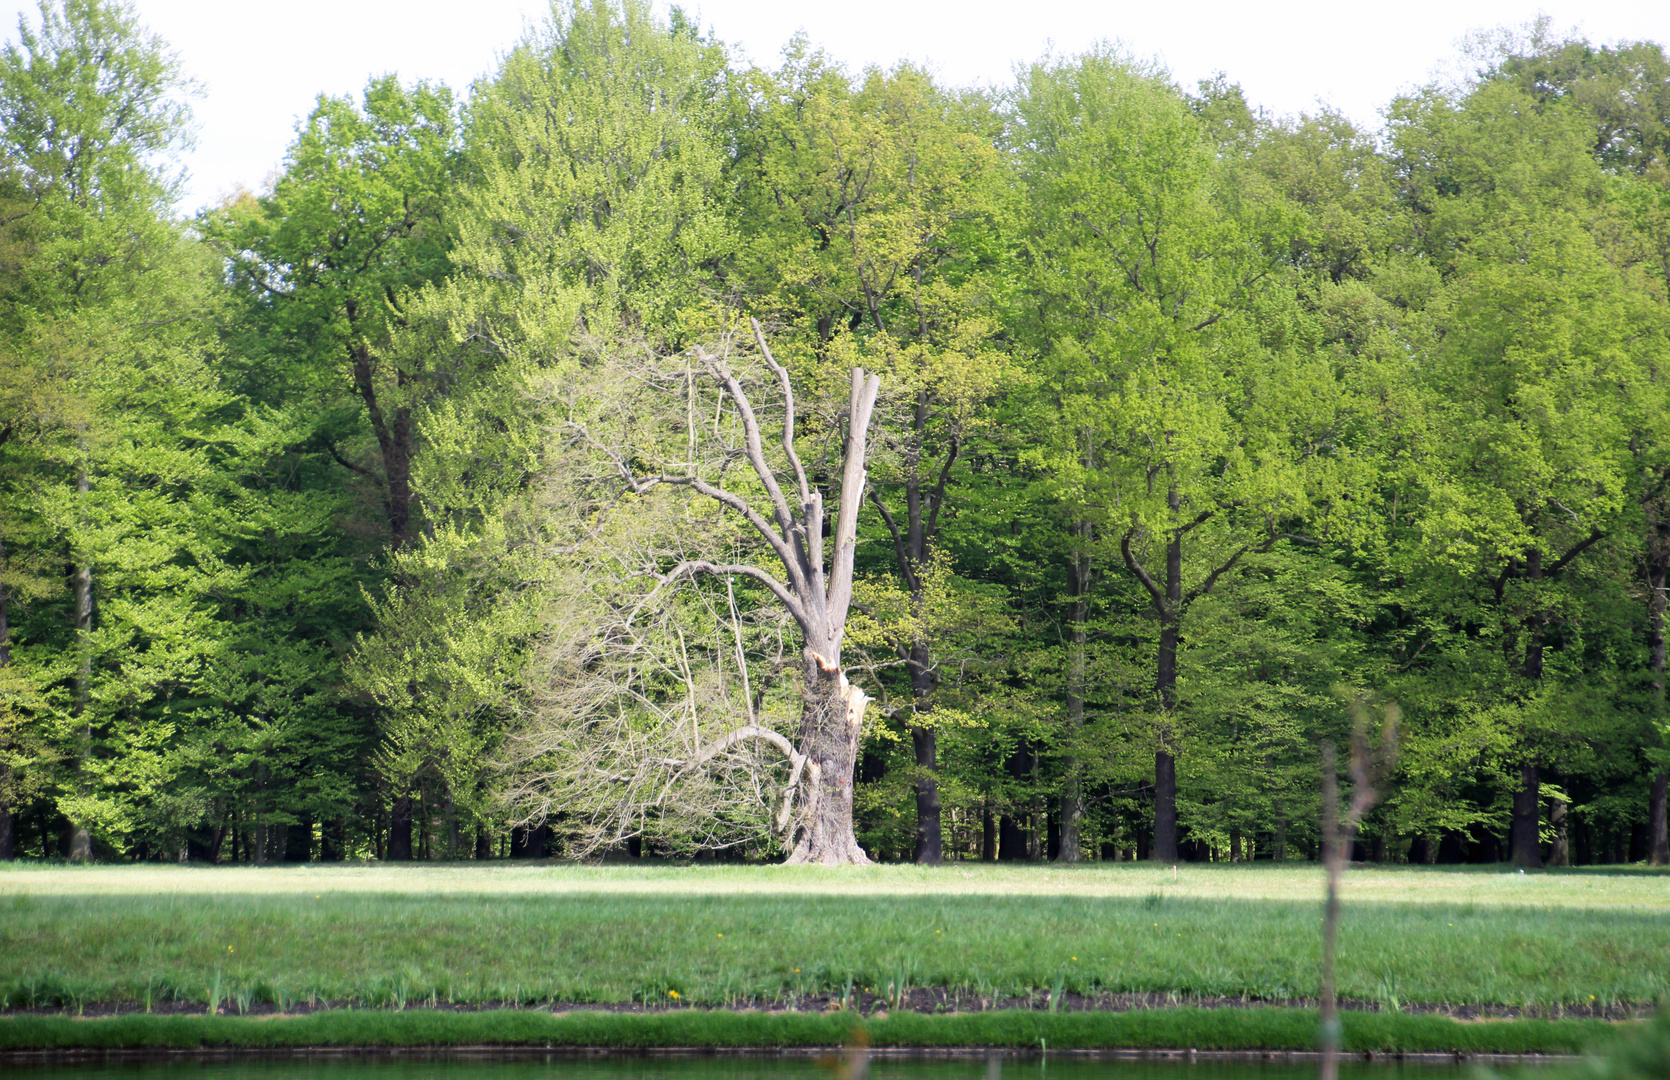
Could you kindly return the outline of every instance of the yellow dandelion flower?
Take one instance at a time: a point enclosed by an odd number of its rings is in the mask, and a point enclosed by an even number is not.
[[[668,994],[670,998],[677,999],[681,996],[676,990],[669,990]]]

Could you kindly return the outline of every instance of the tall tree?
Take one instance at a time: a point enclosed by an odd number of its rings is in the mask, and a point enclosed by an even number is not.
[[[1158,627],[1152,666],[1154,859],[1177,859],[1178,646],[1187,611],[1250,555],[1271,550],[1308,508],[1333,420],[1332,375],[1307,354],[1303,341],[1260,322],[1285,316],[1264,301],[1279,266],[1261,243],[1264,227],[1256,199],[1238,204],[1215,186],[1215,151],[1185,102],[1159,75],[1106,51],[1035,66],[1025,75],[1018,113],[1022,168],[1038,211],[1030,245],[1036,333],[1045,350],[1046,390],[1059,418],[1048,454],[1075,542],[1068,558],[1082,561],[1091,536],[1143,586]]]
[[[1618,387],[1634,381],[1634,352],[1622,309],[1630,291],[1596,240],[1605,188],[1571,118],[1534,109],[1531,100],[1511,86],[1493,83],[1457,105],[1436,94],[1400,102],[1393,112],[1400,171],[1426,263],[1434,272],[1410,346],[1425,358],[1417,381],[1406,378],[1405,416],[1421,416],[1420,445],[1407,460],[1418,473],[1423,502],[1417,557],[1477,574],[1479,612],[1495,622],[1504,665],[1499,692],[1523,708],[1514,739],[1519,747],[1510,846],[1515,863],[1539,866],[1540,757],[1559,736],[1540,689],[1563,604],[1560,595],[1576,563],[1615,530],[1628,481],[1628,440]]]
[[[870,70],[855,84],[801,42],[778,74],[753,73],[735,164],[746,232],[740,263],[760,308],[782,324],[775,337],[785,362],[803,370],[873,368],[885,376],[877,414],[877,441],[887,452],[874,463],[870,497],[893,553],[893,568],[909,609],[886,644],[908,671],[908,732],[915,761],[916,861],[936,864],[943,857],[935,695],[943,655],[929,614],[942,530],[955,514],[954,467],[981,433],[981,409],[1014,373],[995,343],[1001,326],[990,313],[1002,284],[999,268],[1008,219],[1008,189],[992,139],[995,117],[983,101],[949,95],[918,69]]]
[[[448,273],[451,241],[445,210],[458,152],[453,102],[446,88],[422,83],[407,89],[391,76],[372,80],[359,106],[347,98],[321,97],[290,150],[287,166],[268,195],[238,197],[203,221],[207,234],[228,254],[236,285],[256,304],[269,355],[264,378],[282,383],[282,395],[322,400],[317,440],[343,467],[376,482],[392,548],[406,548],[414,535],[412,469],[418,446],[414,411],[452,376],[420,366],[427,356],[398,355],[393,340],[406,320],[407,292]],[[377,451],[369,464],[354,461],[338,447],[356,412],[372,433]],[[355,406],[344,409],[347,393]]]

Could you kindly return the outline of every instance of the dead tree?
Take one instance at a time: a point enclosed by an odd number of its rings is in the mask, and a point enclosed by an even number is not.
[[[835,506],[831,528],[823,491],[810,482],[795,445],[796,406],[790,379],[755,322],[753,337],[782,397],[781,454],[767,450],[759,413],[724,356],[699,347],[688,355],[714,384],[740,427],[740,438],[717,471],[696,468],[697,424],[689,421],[689,462],[652,463],[656,455],[640,446],[609,446],[585,433],[579,437],[610,460],[618,498],[641,501],[659,489],[685,488],[739,519],[770,548],[780,568],[684,556],[671,563],[640,555],[637,573],[654,579],[653,587],[630,604],[610,603],[611,625],[564,632],[573,653],[548,680],[547,713],[561,717],[519,744],[523,761],[561,759],[560,765],[527,770],[510,795],[528,821],[557,810],[613,814],[617,840],[677,798],[678,788],[720,776],[730,785],[754,788],[751,805],[772,804],[772,830],[790,850],[788,863],[863,864],[869,861],[854,837],[852,782],[867,696],[842,670],[842,646],[851,602],[858,513],[865,497],[867,433],[880,384],[879,376],[852,370],[838,489],[828,492]],[[793,739],[754,714],[739,629],[733,655],[745,691],[739,708],[733,690],[713,690],[685,659],[662,667],[687,686],[688,717],[632,687],[644,683],[642,656],[657,649],[686,650],[680,630],[647,626],[654,613],[680,583],[703,577],[751,580],[774,596],[800,631],[800,715]],[[609,688],[586,673],[602,669],[600,649],[633,658],[638,674],[616,678]],[[601,702],[613,696],[652,718],[649,724],[620,723]],[[764,793],[772,754],[787,777],[775,798]],[[725,715],[723,726],[695,723],[699,700],[707,715]],[[726,483],[731,462],[745,463],[744,483]],[[705,812],[735,805],[710,792]],[[687,378],[690,416],[696,416],[694,378]]]

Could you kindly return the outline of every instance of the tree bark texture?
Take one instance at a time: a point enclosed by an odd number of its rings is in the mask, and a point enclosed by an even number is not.
[[[855,839],[852,814],[854,774],[865,703],[863,691],[847,683],[843,674],[809,655],[798,744],[801,752],[816,769],[815,795],[803,812],[802,832],[786,863],[826,865],[865,864],[871,862]]]

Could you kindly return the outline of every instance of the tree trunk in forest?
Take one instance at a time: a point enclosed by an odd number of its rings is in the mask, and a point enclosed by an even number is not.
[[[1648,848],[1648,861],[1651,866],[1670,866],[1670,833],[1667,828],[1667,798],[1670,794],[1670,773],[1661,770],[1654,776],[1649,795]]]
[[[0,860],[9,861],[15,859],[15,799],[12,789],[12,780],[10,767],[0,763]],[[6,557],[3,536],[0,536],[0,671],[10,666],[9,623],[9,594],[5,583]]]
[[[1178,862],[1175,758],[1170,744],[1172,736],[1170,721],[1176,702],[1177,650],[1179,641],[1182,598],[1182,539],[1180,533],[1174,533],[1166,548],[1165,593],[1166,603],[1162,612],[1156,671],[1156,698],[1162,713],[1162,725],[1159,732],[1159,747],[1155,756],[1155,817],[1153,857],[1156,862]],[[1172,496],[1175,511],[1177,497],[1174,489]]]
[[[937,732],[933,726],[912,723],[910,730],[918,775],[915,785],[917,816],[915,862],[924,865],[939,865],[943,857],[942,809],[938,781],[937,752]],[[927,642],[914,643],[910,651],[910,662],[915,716],[926,716],[933,708],[933,678]]]
[[[1074,528],[1076,545],[1069,560],[1069,648],[1066,691],[1067,754],[1060,811],[1059,860],[1065,863],[1078,863],[1082,844],[1081,832],[1083,812],[1082,767],[1078,744],[1083,729],[1085,708],[1088,599],[1091,582],[1091,563],[1087,547],[1091,534],[1090,522],[1079,522]]]
[[[1528,759],[1520,763],[1520,785],[1513,798],[1509,838],[1509,862],[1522,869],[1541,868],[1540,837],[1541,812],[1539,771],[1536,762]],[[1522,674],[1530,681],[1540,681],[1543,673],[1544,639],[1550,617],[1548,611],[1538,608],[1526,620],[1526,648]],[[1542,551],[1533,548],[1526,554],[1525,575],[1534,587],[1544,579]]]
[[[475,836],[473,856],[476,860],[486,861],[492,857],[492,844],[491,835],[485,827],[478,827]]]
[[[990,801],[983,802],[982,811],[981,860],[988,862],[996,862],[997,855],[996,823]]]
[[[1666,669],[1667,653],[1665,627],[1667,574],[1670,570],[1670,500],[1662,495],[1646,502],[1648,532],[1646,560],[1650,686],[1654,703],[1654,718],[1660,726],[1661,753],[1667,750],[1663,745],[1664,725],[1670,722],[1666,715]],[[1670,822],[1667,818],[1667,797],[1670,793],[1670,763],[1657,768],[1650,788],[1649,801],[1649,863],[1655,866],[1670,865]]]
[[[893,541],[896,570],[911,599],[912,611],[919,620],[926,615],[927,583],[924,575],[931,569],[940,512],[944,505],[950,470],[958,455],[959,443],[953,436],[936,479],[923,480],[923,456],[935,403],[930,393],[919,389],[899,458],[904,476],[904,519],[901,526],[877,489],[868,493]],[[903,651],[910,670],[914,716],[909,725],[917,768],[915,861],[919,864],[938,864],[943,859],[943,829],[937,765],[937,734],[932,724],[916,722],[933,712],[936,678],[930,637],[919,629]],[[762,350],[766,351],[763,336],[759,338]]]
[[[1547,862],[1548,866],[1570,866],[1568,835],[1567,806],[1565,801],[1557,799],[1551,804],[1550,821],[1554,834],[1550,856]]]
[[[91,722],[83,720],[89,699],[91,678],[93,617],[92,572],[90,562],[83,560],[75,564],[72,585],[74,594],[75,634],[79,653],[71,715],[77,719],[77,749],[74,769],[78,776],[78,786],[85,793],[87,783],[85,765],[91,755],[92,743]],[[71,862],[86,862],[92,860],[90,832],[85,822],[73,822],[68,854]],[[77,490],[84,500],[90,491],[90,477],[84,467],[78,477]]]
[[[373,362],[370,347],[360,343],[351,347],[350,353],[355,391],[362,398],[382,459],[385,514],[391,530],[391,546],[401,550],[409,545],[411,537],[411,507],[413,499],[411,480],[414,445],[414,428],[410,409],[402,404],[386,411],[379,397],[373,372]],[[356,305],[351,301],[347,304],[350,324],[357,319]],[[338,457],[344,465],[361,472],[365,471]],[[397,372],[397,385],[404,382],[403,376]]]
[[[1540,847],[1540,780],[1538,766],[1528,761],[1520,764],[1520,785],[1514,794],[1510,832],[1509,857],[1512,864],[1523,869],[1536,869],[1542,866]]]
[[[817,651],[808,647],[805,659],[801,718],[798,743],[813,773],[815,792],[803,815],[803,827],[799,840],[786,861],[788,865],[866,865],[871,861],[856,841],[852,815],[854,770],[867,695],[860,689],[849,684],[839,668],[829,662]]]
[[[394,799],[391,813],[388,834],[388,861],[410,861],[413,856],[412,840],[413,810],[413,801],[409,795],[403,794]]]

